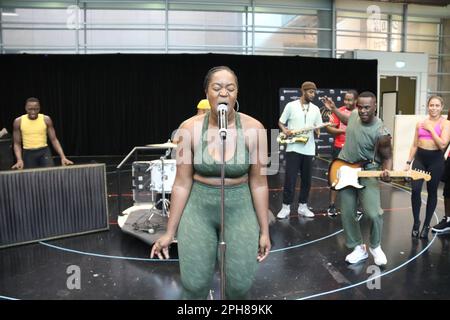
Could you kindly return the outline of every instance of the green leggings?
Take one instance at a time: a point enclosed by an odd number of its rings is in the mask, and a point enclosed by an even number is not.
[[[220,204],[221,198],[220,187],[213,187],[194,181],[190,195],[179,224],[177,235],[179,260],[184,299],[204,299],[208,296],[215,270],[216,263],[218,256],[218,247],[220,228]],[[257,256],[259,241],[259,227],[248,184],[247,183],[236,186],[225,186],[225,220],[224,237],[226,244],[225,260],[226,288],[226,299],[245,299],[252,285],[257,268]]]
[[[341,190],[339,192],[341,211],[341,218],[345,235],[346,235],[346,244],[348,248],[352,249],[358,245],[364,243],[360,229],[359,221],[357,221],[356,216],[358,197],[360,201],[364,215],[371,220],[370,239],[370,247],[375,248],[380,245],[382,232],[383,220],[383,211],[381,208],[379,183],[377,179],[373,178],[361,178],[359,183],[365,186],[365,188],[358,190],[353,188],[349,188]]]

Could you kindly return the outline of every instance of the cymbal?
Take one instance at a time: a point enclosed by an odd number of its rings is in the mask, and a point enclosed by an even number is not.
[[[177,148],[177,144],[175,144],[171,142],[165,142],[167,143],[157,144],[149,144],[145,146],[151,147],[165,149],[173,148]]]

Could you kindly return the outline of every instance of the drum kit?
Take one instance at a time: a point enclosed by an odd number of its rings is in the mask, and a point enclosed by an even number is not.
[[[137,162],[141,175],[137,174],[137,177],[133,177],[133,184],[134,194],[148,194],[151,196],[144,199],[134,195],[135,205],[125,210],[122,215],[118,218],[119,227],[125,232],[133,235],[150,244],[157,240],[166,230],[168,218],[170,214],[170,201],[165,196],[171,194],[176,174],[176,159],[167,159],[173,149],[178,146],[170,141],[162,144],[150,144],[145,146],[154,149],[166,149],[165,154],[158,159],[153,161]]]

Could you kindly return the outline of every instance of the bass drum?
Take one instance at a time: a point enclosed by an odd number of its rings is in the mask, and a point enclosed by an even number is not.
[[[164,188],[164,193],[171,193],[176,174],[176,159],[169,159],[164,161],[160,160],[155,160],[151,161],[151,186],[150,190],[158,193],[162,193]],[[164,169],[164,174],[162,173]]]

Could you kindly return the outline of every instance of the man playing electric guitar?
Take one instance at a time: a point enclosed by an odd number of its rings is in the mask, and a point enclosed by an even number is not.
[[[349,115],[345,115],[338,110],[331,98],[325,97],[323,101],[325,107],[336,115],[343,123],[347,124],[346,141],[338,158],[351,163],[363,162],[370,159],[369,164],[364,167],[365,170],[377,170],[381,168],[380,178],[386,182],[390,182],[389,170],[392,170],[392,155],[391,136],[381,120],[375,116],[376,108],[376,96],[370,92],[364,92],[359,95],[356,109]],[[379,183],[376,178],[362,178],[359,183],[366,187],[361,189],[349,188],[340,190],[339,194],[341,206],[341,217],[348,249],[354,249],[345,259],[349,264],[357,263],[369,257],[361,232],[359,223],[356,218],[357,203],[359,199],[365,214],[371,221],[369,249],[374,258],[374,263],[380,266],[387,264],[387,258],[381,248],[381,240],[383,220],[380,197]]]

